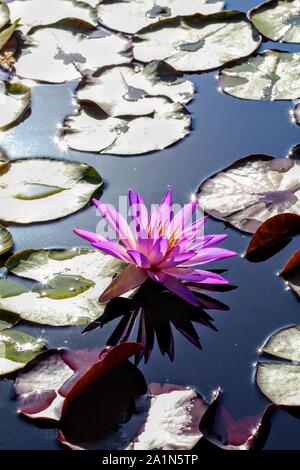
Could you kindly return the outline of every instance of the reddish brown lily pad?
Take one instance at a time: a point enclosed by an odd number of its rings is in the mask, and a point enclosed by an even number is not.
[[[49,350],[39,355],[27,364],[17,378],[15,384],[15,395],[17,399],[17,407],[19,412],[31,418],[59,420],[73,399],[119,364],[125,361],[131,356],[139,352],[143,346],[137,343],[125,343],[114,347],[76,350],[56,349]]]
[[[300,233],[300,215],[289,213],[283,213],[270,218],[261,225],[254,234],[248,246],[246,253],[246,258],[250,261],[254,261],[254,262],[266,260],[289,242],[286,238],[294,235]]]

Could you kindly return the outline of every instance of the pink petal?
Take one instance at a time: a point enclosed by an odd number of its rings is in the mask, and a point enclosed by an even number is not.
[[[151,244],[151,248],[149,251],[149,260],[151,264],[156,266],[165,258],[168,248],[168,242],[167,238],[163,237],[161,237],[156,240],[152,240],[155,242]]]
[[[186,251],[188,252],[181,253],[173,257],[168,255],[167,259],[158,265],[158,269],[163,269],[177,266],[183,264],[192,258],[195,257],[196,253],[195,251]]]
[[[107,302],[112,299],[121,295],[139,286],[145,282],[147,278],[147,274],[144,270],[133,265],[129,265],[117,276],[103,293],[100,297],[99,302]]]
[[[131,258],[138,267],[145,268],[150,268],[150,264],[146,256],[139,252],[135,250],[128,250],[128,253]]]
[[[169,290],[173,293],[187,302],[195,306],[199,306],[199,302],[197,298],[185,285],[175,278],[168,275],[164,273],[158,272],[154,272],[148,271],[148,274],[153,280],[162,284]]]
[[[218,248],[205,248],[200,250],[200,252],[193,257],[182,263],[183,266],[193,266],[201,264],[203,264],[220,260],[235,256],[236,256],[236,253],[232,251],[226,249]]]
[[[91,243],[102,242],[109,241],[108,239],[93,232],[77,229],[73,229],[73,231],[75,234],[88,241]]]
[[[170,223],[171,222],[172,214],[172,193],[171,189],[169,189],[166,194],[158,210],[158,215],[159,223],[161,224],[162,228],[166,229]]]
[[[221,276],[215,273],[209,272],[211,271],[184,268],[175,267],[171,268],[167,268],[162,271],[167,274],[176,278],[184,280],[188,282],[192,282],[210,284],[228,284],[228,281]]]
[[[135,249],[135,241],[132,233],[126,220],[120,213],[116,211],[114,207],[110,205],[101,203],[101,202],[93,198],[93,202],[107,223],[114,231],[119,238],[124,244],[128,248]]]
[[[92,243],[92,246],[97,249],[112,256],[127,262],[131,262],[131,258],[129,257],[125,248],[121,245],[115,242],[111,241],[112,242],[106,241],[108,242],[100,242]]]
[[[203,228],[205,223],[208,218],[208,216],[202,218],[197,220],[190,225],[182,232],[182,236],[186,238],[192,237],[198,235],[200,230]]]
[[[169,227],[168,234],[169,237],[173,234],[177,234],[179,237],[188,227],[188,223],[194,212],[197,206],[198,202],[199,201],[195,200],[187,204],[180,210],[176,213]]]
[[[134,225],[134,229],[137,236],[141,238],[146,238],[146,235],[148,227],[148,211],[141,196],[137,193],[129,189],[128,197],[130,206],[130,211]]]

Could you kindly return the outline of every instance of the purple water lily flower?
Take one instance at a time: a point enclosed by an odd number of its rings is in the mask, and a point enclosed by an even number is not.
[[[100,297],[100,302],[106,302],[127,292],[141,285],[149,278],[163,285],[172,292],[194,306],[199,306],[199,300],[188,287],[185,283],[195,283],[200,285],[225,284],[229,282],[218,274],[194,267],[234,256],[235,252],[215,247],[228,236],[226,235],[201,235],[206,217],[197,220],[190,224],[188,224],[197,207],[198,201],[194,200],[187,204],[173,216],[172,209],[172,195],[169,189],[158,210],[154,207],[149,214],[141,196],[131,190],[128,195],[132,222],[128,224],[124,217],[111,206],[94,199],[94,203],[109,226],[117,235],[118,241],[112,240],[92,232],[74,229],[75,233],[90,242],[92,246],[129,264],[112,282]]]

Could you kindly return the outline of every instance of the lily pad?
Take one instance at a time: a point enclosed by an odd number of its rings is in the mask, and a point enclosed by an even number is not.
[[[265,155],[252,155],[241,159],[208,179],[201,184],[198,190],[199,203],[203,210],[215,218],[225,221],[237,228],[246,232],[254,233],[261,224],[276,214],[289,213],[300,215],[300,203],[299,199],[300,193],[300,161],[295,158],[276,158]]]
[[[87,26],[94,27],[97,25],[96,12],[88,5],[81,2],[77,2],[73,0],[51,0],[51,8],[49,8],[49,0],[15,0],[9,3],[10,13],[12,21],[20,18],[20,23],[18,28],[25,34],[26,34],[35,27],[48,26],[57,23],[62,20],[69,19],[75,19],[87,24]]]
[[[0,331],[5,330],[10,328],[18,323],[20,319],[18,315],[10,312],[2,311],[0,309]]]
[[[144,67],[135,67],[131,65],[127,65],[117,66],[105,69],[98,73],[96,77],[92,77],[84,80],[77,92],[77,97],[80,101],[96,103],[107,115],[112,117],[131,116],[145,116],[155,113],[156,102],[158,97],[163,96],[175,102],[185,104],[192,99],[194,92],[194,86],[192,82],[181,77],[181,74],[163,62],[155,61],[148,64]]]
[[[28,108],[31,98],[31,92],[30,88],[20,83],[0,81],[0,102],[1,106],[0,119],[0,130],[5,130],[7,129],[20,120]]]
[[[300,250],[299,250],[295,252],[285,264],[280,273],[281,276],[288,282],[290,286],[296,294],[300,297]]]
[[[30,289],[24,287],[21,283],[6,279],[0,279],[0,309],[15,313],[25,320],[37,323],[58,326],[87,323],[96,319],[103,314],[104,305],[99,303],[98,299],[103,291],[111,282],[114,276],[122,270],[123,263],[116,259],[97,251],[78,249],[68,250],[26,250],[15,254],[7,261],[6,266],[10,272],[20,277],[27,278],[39,282]]]
[[[16,65],[16,72],[20,77],[37,80],[43,82],[60,83],[81,78],[85,74],[89,74],[104,66],[131,62],[131,54],[130,50],[131,44],[130,40],[124,36],[107,32],[103,32],[100,34],[94,35],[87,30],[83,30],[82,24],[75,22],[70,22],[56,27],[49,27],[38,29],[28,36],[27,46],[22,49],[20,56]]]
[[[140,30],[134,38],[133,51],[135,59],[145,62],[153,60],[164,60],[175,69],[186,72],[211,70],[219,67],[235,59],[246,57],[253,53],[260,46],[261,38],[248,20],[245,14],[234,11],[228,11],[209,15],[201,15],[185,16],[164,20]]]
[[[67,146],[75,150],[93,152],[97,152],[106,154],[133,155],[141,154],[165,148],[185,137],[189,133],[191,124],[191,118],[184,107],[179,103],[171,103],[165,98],[144,98],[151,101],[151,107],[156,110],[152,115],[138,116],[127,116],[123,118],[117,118],[108,116],[98,108],[96,110],[85,107],[77,114],[69,117],[65,120],[61,133],[61,139]]]
[[[10,16],[10,11],[8,7],[5,3],[1,2],[0,3],[0,29],[1,29],[9,22]]]
[[[110,0],[102,0],[98,7],[98,18],[100,23],[109,28],[131,34],[135,33],[140,29],[155,23],[160,20],[166,18],[173,18],[179,16],[183,16],[192,15],[197,13],[206,14],[210,14],[218,12],[222,10],[224,6],[224,1],[216,0],[161,0],[157,1],[149,0],[117,0],[113,2]]]
[[[31,361],[18,376],[15,383],[15,395],[17,399],[18,412],[31,418],[60,420],[69,405],[75,397],[121,363],[140,350],[142,346],[137,343],[126,343],[112,348],[107,347],[103,348],[74,350],[58,349],[48,350]]]
[[[271,0],[261,4],[261,5],[254,7],[249,13],[249,17],[254,25],[260,33],[270,40],[291,43],[300,43],[300,7],[299,0]]]
[[[223,90],[230,95],[243,99],[260,100],[292,100],[300,97],[300,53],[278,51],[276,50],[267,50],[262,53],[241,62],[228,68],[224,68],[220,73],[220,85]]]
[[[1,255],[10,251],[13,245],[13,239],[11,234],[7,228],[1,225],[0,226],[0,255]]]
[[[0,52],[3,48],[8,42],[12,37],[19,23],[19,22],[17,19],[15,22],[1,30],[0,33]]]
[[[282,329],[271,336],[263,347],[261,352],[271,355],[271,360],[260,359],[257,368],[256,381],[262,393],[270,400],[277,405],[282,406],[300,406],[300,326],[294,326]]]
[[[20,331],[14,330],[2,330],[0,333],[0,375],[5,375],[16,371],[23,368],[25,364],[34,358],[38,354],[46,349],[44,341],[41,339],[37,339]]]
[[[66,216],[83,208],[89,201],[92,195],[102,184],[102,179],[95,169],[86,164],[75,162],[36,157],[32,159],[21,159],[11,162],[5,173],[0,175],[0,220],[8,222],[23,224],[53,220]]]
[[[73,410],[71,410],[72,404],[67,411],[60,426],[58,437],[60,442],[74,450],[187,450],[191,450],[202,439],[202,434],[199,430],[199,424],[207,408],[207,404],[194,388],[168,384],[149,384],[149,395],[144,397],[133,396],[129,411],[124,407],[129,403],[124,403],[124,396],[129,395],[125,376],[122,381],[126,384],[116,382],[114,387],[119,393],[113,390],[108,381],[100,383],[106,390],[106,394],[102,389],[103,399],[107,402],[105,410],[94,392],[94,398],[90,393],[73,403]],[[137,383],[134,388],[140,392],[141,387],[137,388]],[[110,395],[115,395],[113,404]],[[99,420],[95,422],[94,412]],[[119,417],[116,416],[116,408],[119,412]],[[127,381],[131,381],[128,373]],[[133,390],[130,395],[134,395]],[[87,421],[86,414],[89,418]]]

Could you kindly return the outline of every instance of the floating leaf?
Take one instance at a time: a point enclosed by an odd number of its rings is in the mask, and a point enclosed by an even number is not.
[[[10,16],[10,11],[8,7],[5,3],[1,2],[0,3],[0,29],[1,29],[9,22]]]
[[[62,140],[69,147],[75,150],[109,154],[130,155],[134,155],[141,154],[165,148],[185,137],[189,133],[191,124],[191,119],[185,108],[180,103],[171,103],[166,99],[162,97],[160,98],[144,98],[151,100],[151,107],[156,110],[152,115],[140,116],[132,116],[121,118],[116,118],[108,116],[98,109],[96,110],[86,107],[77,114],[69,117],[65,120],[62,130]]]
[[[31,159],[21,159],[11,162],[6,172],[0,175],[0,220],[23,224],[57,219],[78,211],[88,203],[92,195],[102,184],[102,179],[95,169],[86,164],[74,162],[35,157]]]
[[[300,25],[299,0],[271,0],[261,4],[261,5],[254,7],[249,13],[249,17],[254,25],[262,35],[271,40],[276,41],[294,43],[300,43]]]
[[[143,62],[148,62],[152,60],[164,60],[175,69],[183,71],[204,71],[217,68],[235,59],[249,56],[260,46],[261,38],[243,13],[232,11],[214,14],[205,16],[201,15],[186,16],[163,20],[139,31],[134,39],[134,57]]]
[[[267,259],[281,249],[281,245],[285,246],[285,238],[300,233],[300,216],[295,214],[287,213],[283,213],[274,216],[264,222],[257,230],[254,234],[248,246],[246,253],[246,258],[251,261],[261,261]]]
[[[20,18],[20,24],[18,28],[24,33],[26,34],[35,27],[44,26],[48,26],[57,23],[62,20],[69,19],[75,19],[87,24],[87,26],[94,27],[97,25],[96,12],[89,6],[73,0],[51,0],[51,8],[49,8],[49,0],[15,0],[9,3],[10,13],[12,21],[16,20]]]
[[[160,0],[156,2],[152,0],[118,0],[113,2],[110,0],[102,0],[98,7],[98,14],[99,22],[108,28],[127,33],[132,34],[136,33],[140,29],[150,25],[164,18],[173,18],[179,16],[183,16],[192,15],[197,13],[206,14],[210,14],[218,12],[222,10],[224,6],[224,1],[216,0],[185,0],[184,2],[180,0]]]
[[[109,382],[99,384],[106,388],[105,392],[99,388],[98,396],[94,393],[78,399],[71,412],[71,406],[67,412],[60,427],[58,435],[60,442],[75,450],[83,449],[100,450],[191,450],[203,436],[199,430],[199,424],[207,408],[207,404],[193,388],[169,384],[150,384],[149,389],[150,396],[142,398],[137,395],[142,388],[135,386],[136,391],[132,390],[130,396],[127,390],[129,386],[125,383],[131,379],[125,376],[122,381],[126,384],[115,382],[114,389]],[[99,402],[99,392],[106,403],[106,408]],[[129,409],[128,395],[133,398]],[[127,399],[124,404],[124,394]],[[96,420],[93,414],[92,410],[96,415]]]
[[[0,51],[1,51],[11,38],[17,27],[19,23],[19,21],[17,20],[9,26],[4,29],[3,28],[0,32]]]
[[[276,158],[264,155],[252,155],[239,160],[220,172],[203,182],[198,189],[199,202],[202,209],[215,218],[226,221],[235,227],[246,232],[254,233],[260,225],[271,217],[279,213],[290,213],[300,215],[300,203],[298,199],[300,192],[300,162],[295,158]]]
[[[39,355],[28,364],[18,376],[15,383],[15,395],[17,399],[18,411],[31,418],[60,420],[67,408],[74,398],[118,365],[140,350],[141,346],[136,343],[127,343],[111,348],[84,349],[78,350],[53,349]]]
[[[300,297],[300,250],[297,250],[286,263],[280,273],[281,276],[288,282],[290,286],[299,297]]]
[[[13,239],[11,234],[7,229],[7,228],[1,225],[0,226],[0,255],[9,252],[13,245]]]
[[[18,323],[20,319],[19,316],[10,312],[2,311],[0,309],[0,331],[10,328]]]
[[[266,424],[269,419],[271,411],[274,409],[273,405],[269,405],[256,415],[244,417],[238,420],[234,420],[220,402],[220,392],[218,389],[215,393],[214,399],[209,406],[200,423],[200,430],[205,438],[214,445],[224,450],[249,450],[257,447],[262,448],[266,437],[262,435],[264,430],[268,431]]]
[[[33,322],[58,326],[87,323],[101,316],[104,310],[104,305],[99,303],[98,299],[102,292],[111,282],[114,276],[119,273],[122,268],[123,264],[119,261],[98,251],[76,249],[66,250],[45,250],[26,250],[15,254],[7,261],[6,266],[9,271],[15,275],[37,281],[39,284],[29,289],[16,282],[9,279],[0,279],[0,309],[17,313],[21,318]]]
[[[260,54],[243,61],[239,64],[223,69],[220,74],[220,87],[227,93],[231,95],[242,99],[263,100],[292,100],[300,97],[300,53],[285,52],[274,50],[266,50]]]
[[[73,22],[57,27],[43,28],[35,30],[28,38],[28,46],[22,49],[20,56],[16,65],[16,72],[19,76],[44,82],[57,83],[62,83],[66,81],[78,79],[84,74],[92,72],[104,66],[117,64],[126,63],[131,61],[131,54],[129,50],[131,43],[125,36],[104,32],[98,35],[89,34],[86,30],[83,32],[82,25]]]
[[[132,116],[143,116],[150,115],[155,112],[156,105],[158,97],[163,96],[175,102],[185,104],[192,99],[194,92],[194,86],[192,82],[184,79],[181,74],[177,72],[171,67],[163,62],[155,61],[148,64],[144,67],[135,67],[131,65],[127,65],[117,66],[105,69],[98,73],[96,77],[89,78],[80,85],[77,94],[78,99],[82,101],[92,102],[96,104],[111,117]]]
[[[0,333],[0,375],[5,375],[16,371],[23,368],[25,364],[34,358],[39,353],[46,349],[44,341],[33,337],[20,331],[14,330],[2,330]]]
[[[269,400],[280,406],[300,406],[300,326],[294,326],[282,329],[271,336],[263,347],[262,352],[272,356],[271,361],[261,358],[258,364],[257,369],[256,381],[263,394],[267,396]]]
[[[31,98],[31,92],[30,88],[20,83],[0,81],[0,130],[5,130],[20,120],[28,108]]]

